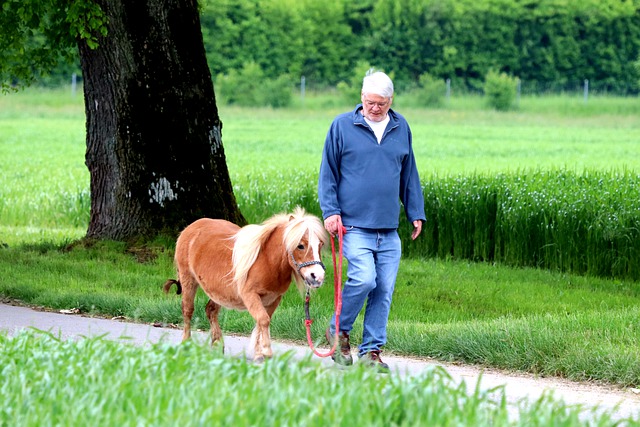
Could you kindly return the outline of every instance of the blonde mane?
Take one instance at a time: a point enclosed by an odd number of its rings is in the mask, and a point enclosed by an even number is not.
[[[306,214],[305,210],[297,206],[292,214],[284,213],[273,216],[259,225],[254,224],[248,225],[240,229],[233,238],[235,242],[232,256],[233,270],[233,276],[232,285],[241,291],[246,282],[249,271],[256,261],[263,245],[269,237],[277,228],[282,226],[286,227],[283,234],[283,244],[286,252],[291,253],[297,246],[306,233],[315,234],[325,245],[329,239],[321,221],[315,216]],[[297,286],[301,290],[304,286],[304,281],[295,269],[291,275]]]

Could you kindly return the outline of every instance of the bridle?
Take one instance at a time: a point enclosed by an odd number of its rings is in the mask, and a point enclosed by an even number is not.
[[[302,277],[301,271],[303,268],[308,267],[314,265],[320,265],[324,271],[325,270],[326,270],[325,266],[321,260],[314,260],[301,263],[298,263],[295,259],[291,251],[289,254],[294,265],[297,270],[297,271]]]

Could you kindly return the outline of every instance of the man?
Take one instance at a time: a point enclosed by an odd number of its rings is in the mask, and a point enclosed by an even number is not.
[[[350,366],[353,362],[349,340],[349,335],[357,316],[365,305],[362,342],[358,348],[360,361],[384,371],[390,369],[380,358],[381,347],[387,342],[387,324],[401,253],[401,243],[397,232],[401,200],[407,216],[414,227],[410,238],[415,239],[420,235],[425,216],[423,195],[412,146],[412,134],[405,118],[391,109],[394,92],[392,80],[384,73],[370,70],[362,81],[361,103],[351,112],[338,115],[331,125],[325,141],[319,175],[318,191],[325,227],[330,234],[336,235],[341,226],[346,229],[343,244],[343,253],[348,262],[347,278],[343,291],[342,311],[339,320],[339,347],[331,358],[337,363]],[[335,312],[326,333],[330,344],[335,339]]]

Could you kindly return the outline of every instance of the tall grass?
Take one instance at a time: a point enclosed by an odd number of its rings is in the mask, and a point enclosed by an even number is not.
[[[51,335],[26,332],[10,338],[0,333],[0,363],[3,380],[0,385],[0,425],[29,427],[49,425],[64,426],[86,425],[97,426],[200,426],[205,425],[228,426],[284,425],[307,426],[344,425],[355,422],[369,426],[529,426],[533,425],[578,426],[585,425],[584,418],[593,426],[633,425],[633,419],[615,421],[609,412],[594,413],[553,400],[548,393],[534,401],[521,401],[511,411],[502,387],[486,390],[476,385],[470,393],[465,383],[456,384],[443,368],[435,368],[417,376],[379,375],[369,369],[331,370],[307,359],[293,363],[291,354],[282,355],[257,366],[236,358],[226,358],[210,349],[192,342],[177,346],[158,344],[143,348],[124,345],[96,338],[62,341]]]
[[[475,175],[427,179],[424,190],[428,220],[425,226],[425,239],[416,244],[408,245],[406,252],[429,256],[449,257],[491,262],[496,261],[515,266],[530,266],[575,273],[640,280],[640,174],[628,170],[614,171],[586,171],[578,173],[567,170],[534,170],[515,174]]]

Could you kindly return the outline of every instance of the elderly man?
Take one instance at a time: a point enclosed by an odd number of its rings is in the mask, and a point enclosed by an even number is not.
[[[331,124],[325,141],[319,175],[318,191],[325,227],[329,233],[336,235],[342,226],[347,230],[344,239],[344,255],[348,262],[347,278],[343,291],[342,311],[339,320],[339,348],[333,356],[335,362],[344,365],[353,364],[349,339],[349,334],[358,315],[365,305],[362,341],[357,350],[360,361],[386,372],[389,366],[380,359],[380,352],[387,340],[387,324],[401,253],[401,243],[397,232],[401,201],[408,219],[413,224],[412,239],[416,239],[420,233],[425,216],[423,195],[413,151],[411,130],[405,118],[391,109],[394,92],[392,80],[384,73],[371,71],[363,79],[360,104],[353,111],[337,116]],[[331,344],[335,337],[335,312],[326,333]]]

